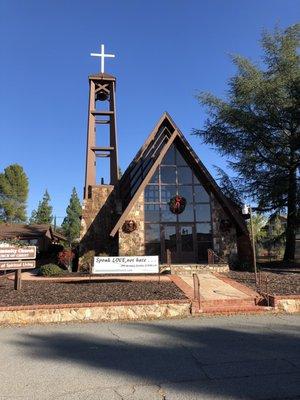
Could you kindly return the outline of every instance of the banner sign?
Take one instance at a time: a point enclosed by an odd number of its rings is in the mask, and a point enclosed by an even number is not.
[[[28,246],[20,247],[7,244],[0,244],[0,260],[19,260],[23,259],[27,260],[36,258],[36,246]]]
[[[136,274],[159,273],[159,261],[158,256],[132,256],[124,257],[121,256],[117,257],[94,257],[94,265],[91,273],[98,274]]]
[[[31,260],[27,261],[0,261],[0,270],[7,270],[26,269],[34,269],[36,265],[34,260]]]

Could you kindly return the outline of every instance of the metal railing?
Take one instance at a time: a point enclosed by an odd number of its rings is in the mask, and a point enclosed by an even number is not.
[[[211,249],[209,249],[207,250],[208,256],[208,264],[222,263],[227,264],[227,262],[223,259],[216,253]]]

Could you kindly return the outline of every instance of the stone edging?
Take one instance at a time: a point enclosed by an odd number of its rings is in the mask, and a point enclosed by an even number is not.
[[[268,295],[269,302],[270,306],[275,308],[278,311],[282,311],[288,313],[296,313],[300,312],[300,295]]]
[[[138,320],[147,320],[165,318],[181,318],[190,316],[191,303],[187,298],[186,300],[173,300],[141,301],[106,303],[95,303],[60,305],[47,305],[11,307],[0,307],[0,324],[18,324],[20,325],[42,323],[73,322],[91,321],[100,322]]]

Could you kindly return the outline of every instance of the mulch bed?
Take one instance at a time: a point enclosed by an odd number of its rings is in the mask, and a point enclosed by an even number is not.
[[[268,281],[267,289],[269,294],[276,295],[300,295],[300,271],[298,272],[281,271],[271,272],[261,271],[261,291],[266,292],[266,276]],[[254,273],[248,272],[231,271],[222,274],[236,281],[249,287],[254,290],[256,290],[255,279]]]
[[[2,278],[0,281],[0,306],[11,306],[41,304],[66,304],[107,302],[122,301],[155,300],[168,300],[187,299],[183,293],[176,285],[171,282],[144,282],[118,281],[117,279],[110,281],[88,281],[58,282],[22,281],[22,289],[18,291],[14,290],[14,281]]]

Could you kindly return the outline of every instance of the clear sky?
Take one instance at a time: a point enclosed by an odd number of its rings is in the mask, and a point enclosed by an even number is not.
[[[225,161],[191,134],[193,128],[202,128],[205,118],[205,112],[194,97],[197,91],[210,91],[223,97],[226,92],[226,83],[234,70],[229,58],[229,53],[238,53],[259,61],[261,54],[259,39],[263,28],[270,30],[277,24],[284,28],[299,21],[300,0],[119,0],[0,0],[0,98],[1,114],[0,123],[1,147],[0,170],[13,163],[22,164],[29,178],[30,186],[28,206],[29,216],[47,188],[51,197],[55,215],[64,216],[72,188],[76,187],[81,199],[84,176],[88,94],[88,74],[99,71],[99,60],[88,55],[99,50],[100,43],[104,43],[108,52],[116,53],[116,58],[106,61],[106,72],[117,76],[117,114],[120,166],[124,170],[163,112],[168,111],[210,171],[214,174],[213,164],[224,166]],[[103,138],[103,144],[107,143],[107,139]],[[98,176],[106,176],[104,171]]]

